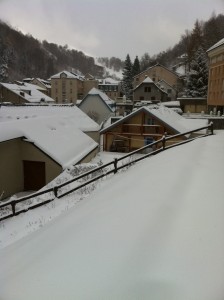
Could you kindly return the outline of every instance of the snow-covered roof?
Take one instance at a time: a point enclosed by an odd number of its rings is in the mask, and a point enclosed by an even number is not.
[[[207,125],[208,121],[209,120],[192,120],[186,119],[171,109],[162,105],[154,105],[150,106],[144,106],[134,111],[120,120],[107,127],[100,131],[103,133],[119,124],[124,122],[128,119],[137,114],[143,111],[153,116],[159,120],[167,126],[171,128],[178,133],[182,133],[196,129]]]
[[[12,92],[16,94],[25,100],[30,103],[40,103],[44,98],[44,102],[51,103],[55,102],[53,101],[55,100],[41,92],[41,90],[45,91],[42,88],[36,85],[24,82],[19,83],[21,84],[2,83],[1,81],[0,85],[1,85],[6,88]],[[10,99],[6,99],[9,101],[10,101]]]
[[[1,122],[0,131],[0,142],[6,141],[14,138],[25,137],[27,141],[32,143],[53,159],[64,168],[70,165],[75,164],[83,158],[99,145],[94,140],[77,128],[77,124],[76,120],[65,116],[54,115],[52,116],[46,116],[35,118],[20,119],[9,122]]]
[[[40,82],[47,88],[51,88],[51,83],[49,81],[39,78],[35,78]]]
[[[66,76],[66,78],[71,79],[77,79],[82,81],[84,80],[84,76],[82,76],[78,74],[71,72],[67,71],[63,70],[65,71],[62,71],[52,76],[51,75],[51,79],[57,79],[61,78],[61,77],[64,73]]]
[[[205,120],[190,120],[183,117],[171,109],[165,106],[161,105],[157,107],[155,106],[150,107],[150,106],[144,108],[149,112],[149,113],[157,118],[167,125],[172,128],[176,131],[180,133],[182,133],[202,127],[207,125],[209,121]]]
[[[162,89],[166,87],[166,89],[168,87],[173,90],[175,90],[175,88],[173,87],[163,79],[162,79],[155,84],[160,87]],[[163,86],[164,84],[165,86],[165,87]]]
[[[118,85],[119,83],[119,81],[113,79],[113,78],[107,77],[109,78],[101,79],[99,80],[99,84],[102,85]]]
[[[51,105],[49,106],[2,106],[0,110],[0,122],[10,121],[14,120],[23,119],[37,119],[41,117],[49,117],[54,116],[57,118],[61,118],[61,122],[63,123],[62,119],[64,119],[64,121],[67,125],[72,124],[78,129],[85,132],[98,131],[100,126],[94,121],[86,114],[77,107],[75,106],[69,106]]]
[[[222,39],[208,49],[207,52],[208,52],[215,49],[216,48],[222,45],[224,45],[224,38]]]
[[[115,103],[115,101],[114,101],[108,97],[105,93],[100,90],[96,88],[92,88],[88,93],[83,99],[79,105],[80,106],[85,102],[88,97],[89,96],[94,95],[95,97],[95,95],[99,96],[102,101],[106,104],[111,111],[113,111],[112,107]]]
[[[161,105],[163,105],[167,107],[180,107],[180,101],[167,101],[165,102],[161,102]]]

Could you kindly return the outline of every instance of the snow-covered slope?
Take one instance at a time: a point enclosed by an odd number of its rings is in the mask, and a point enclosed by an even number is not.
[[[169,300],[220,300],[224,298],[223,280],[224,276],[224,205],[223,196],[224,134],[199,139],[176,148],[171,149],[137,164],[126,172],[122,172],[103,182],[99,188],[87,199],[78,203],[75,207],[34,233],[5,248],[0,251],[0,299],[9,300],[64,299],[68,300],[81,299],[111,299],[122,300],[126,299]]]

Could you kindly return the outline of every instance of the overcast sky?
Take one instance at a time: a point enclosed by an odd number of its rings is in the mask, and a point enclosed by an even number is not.
[[[178,42],[181,36],[187,29],[191,30],[196,20],[208,20],[214,11],[217,14],[224,13],[224,0],[0,0],[0,18],[25,33],[30,33],[36,38],[63,45],[67,44],[71,47],[93,56],[98,57],[106,56],[110,57],[114,56],[124,59],[128,52],[133,60],[136,55],[140,57],[146,52],[152,55],[171,47]]]

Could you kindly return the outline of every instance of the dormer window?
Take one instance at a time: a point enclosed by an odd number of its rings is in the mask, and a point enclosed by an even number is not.
[[[67,78],[67,75],[65,73],[61,73],[60,77],[63,78]]]

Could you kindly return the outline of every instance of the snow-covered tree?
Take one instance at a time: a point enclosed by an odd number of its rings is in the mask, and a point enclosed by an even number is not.
[[[207,95],[208,79],[208,63],[206,54],[203,48],[199,46],[199,48],[195,53],[191,62],[190,67],[190,71],[187,80],[186,88],[185,92],[187,96],[194,97],[204,97]]]
[[[127,99],[130,99],[130,97],[132,93],[132,85],[133,77],[132,68],[133,68],[131,60],[129,54],[127,54],[126,61],[125,59],[123,71],[122,76],[123,74],[122,85],[122,90],[125,95]]]

